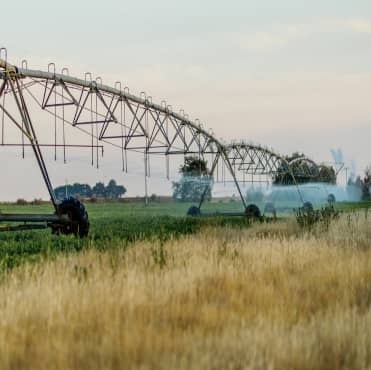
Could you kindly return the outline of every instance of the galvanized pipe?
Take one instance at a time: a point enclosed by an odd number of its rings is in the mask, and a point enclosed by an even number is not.
[[[0,72],[0,78],[12,80],[17,80],[21,78],[30,78],[51,81],[66,86],[67,84],[81,87],[90,91],[94,90],[99,94],[100,98],[102,92],[118,97],[126,103],[143,132],[147,142],[149,138],[149,133],[147,128],[142,126],[142,117],[138,118],[129,102],[135,103],[146,108],[145,113],[150,109],[155,110],[158,114],[161,113],[172,122],[176,131],[175,137],[171,143],[168,139],[168,149],[166,154],[171,154],[170,149],[176,138],[180,139],[184,141],[185,151],[180,153],[187,153],[193,142],[198,145],[200,151],[208,148],[209,144],[214,144],[217,149],[216,153],[220,153],[228,167],[243,203],[246,209],[246,202],[239,186],[235,167],[238,163],[238,170],[243,171],[244,167],[244,160],[240,153],[238,158],[229,159],[229,154],[237,146],[245,149],[251,150],[255,152],[254,167],[253,175],[257,173],[260,165],[264,167],[263,159],[267,162],[272,158],[274,158],[282,163],[287,165],[287,169],[296,185],[296,180],[293,175],[291,167],[283,157],[266,148],[256,145],[243,143],[225,144],[208,131],[203,128],[200,123],[191,121],[185,114],[178,114],[174,112],[165,104],[158,105],[154,103],[143,94],[139,97],[129,93],[128,89],[121,90],[121,88],[112,87],[99,83],[99,88],[96,82],[88,79],[81,79],[72,77],[68,75],[55,73],[55,70],[46,72],[24,68],[19,68],[13,65],[9,64],[6,60],[0,59],[0,67],[6,71]],[[182,129],[174,126],[182,125],[190,130],[190,134],[193,136],[190,142],[186,144]],[[205,148],[201,148],[201,135],[205,142]],[[70,104],[81,105],[72,96],[73,102]],[[270,172],[275,170],[267,163]],[[126,150],[129,139],[126,139],[125,150]],[[146,149],[146,153],[150,152],[147,144]],[[133,137],[135,133],[130,133],[127,135]],[[299,195],[303,199],[298,187],[297,187]],[[75,114],[81,114],[78,109]],[[102,104],[106,105],[103,99]],[[111,110],[107,106],[108,112]]]
[[[34,223],[43,222],[68,222],[70,221],[67,215],[62,215],[60,216],[56,214],[22,214],[4,213],[0,213],[0,222],[36,222]]]

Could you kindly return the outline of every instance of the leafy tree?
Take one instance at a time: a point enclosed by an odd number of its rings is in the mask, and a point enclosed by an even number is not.
[[[100,198],[107,198],[116,199],[122,197],[127,191],[125,187],[120,185],[117,185],[115,180],[110,180],[106,188],[102,182],[96,183],[92,188],[87,184],[74,183],[73,185],[60,186],[54,189],[55,194],[58,199],[65,199],[66,195],[76,197],[86,198],[90,198],[94,196]]]
[[[334,168],[330,166],[323,165],[317,166],[310,161],[306,160],[305,155],[298,152],[294,152],[291,156],[286,156],[285,158],[288,163],[295,161],[291,166],[292,172],[294,176],[296,183],[301,184],[312,182],[316,182],[336,184],[336,174]],[[277,185],[294,185],[294,180],[291,173],[289,172],[286,164],[282,163],[275,176],[272,182]]]
[[[348,187],[353,187],[359,189],[360,195],[363,201],[364,200],[370,200],[371,196],[370,192],[371,184],[371,166],[369,166],[365,169],[365,173],[363,178],[362,179],[359,175],[355,180],[351,177],[348,181]]]
[[[93,194],[97,197],[105,198],[106,196],[106,189],[103,183],[101,182],[97,182],[93,188],[92,190]]]
[[[336,184],[336,174],[335,169],[331,166],[320,165],[319,168],[319,173],[318,177],[317,182],[328,183],[332,184]]]
[[[173,182],[172,186],[173,188],[173,199],[185,202],[196,202],[200,200],[206,188],[205,200],[211,200],[212,178],[207,168],[207,163],[206,161],[195,156],[189,156],[185,158],[185,163],[180,167],[179,172],[182,176],[179,182]]]
[[[126,190],[127,189],[123,186],[121,186],[117,185],[116,181],[112,179],[113,180],[110,180],[105,190],[106,194],[106,197],[113,199],[121,198],[122,195],[125,194]]]
[[[62,199],[66,197],[66,195],[77,197],[81,197],[86,198],[91,197],[92,193],[92,189],[91,188],[88,184],[83,184],[75,183],[73,184],[66,185],[64,186],[60,186],[54,189],[55,194],[58,199]]]

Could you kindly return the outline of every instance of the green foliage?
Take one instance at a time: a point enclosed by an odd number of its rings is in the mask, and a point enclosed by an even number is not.
[[[196,156],[187,156],[189,157],[185,157],[185,161],[183,165],[180,167],[179,172],[185,176],[205,176],[209,175],[209,172],[207,168],[207,161]]]
[[[63,199],[68,196],[87,198],[95,197],[104,198],[114,199],[121,198],[127,191],[125,187],[121,185],[117,185],[115,180],[111,179],[106,187],[101,181],[97,183],[91,188],[90,185],[86,184],[75,183],[71,185],[60,186],[54,189],[55,194],[58,199]]]
[[[205,192],[205,200],[211,200],[212,179],[207,168],[207,163],[206,161],[195,156],[185,157],[185,163],[180,167],[179,171],[182,175],[182,176],[179,182],[173,182],[172,186],[173,188],[173,199],[184,202],[195,202],[200,201],[203,193]]]
[[[207,201],[211,200],[211,181],[209,178],[201,177],[190,177],[184,176],[177,182],[173,182],[173,199],[178,201],[185,202],[199,202],[201,198],[204,191],[206,191],[204,199]]]
[[[351,177],[348,181],[348,189],[357,189],[363,201],[366,201],[371,199],[370,189],[371,187],[371,166],[368,166],[365,170],[364,177],[362,178],[359,176],[355,179]]]
[[[328,205],[318,210],[305,209],[303,207],[296,210],[296,219],[298,223],[302,228],[310,230],[316,225],[319,224],[327,229],[332,221],[339,218],[340,212],[335,209],[333,205]]]
[[[20,206],[24,205],[27,205],[28,203],[25,199],[21,198],[20,198],[18,200],[17,198],[16,204],[18,205],[22,205]]]
[[[166,252],[164,243],[171,238],[175,239],[181,236],[199,231],[202,227],[210,225],[215,226],[245,227],[249,225],[245,218],[226,218],[220,217],[207,219],[184,217],[188,204],[160,204],[146,207],[142,204],[125,205],[118,203],[111,204],[88,204],[88,208],[91,225],[89,237],[83,239],[79,239],[72,236],[52,235],[50,230],[15,232],[6,232],[0,233],[0,274],[5,272],[24,263],[38,262],[43,259],[53,258],[59,254],[66,254],[77,253],[82,250],[92,248],[103,251],[121,248],[125,250],[132,243],[139,240],[148,240],[153,241],[152,255],[154,263],[162,268],[166,265]],[[5,212],[26,212],[30,213],[51,212],[50,205],[34,206],[11,206],[1,205],[1,210]],[[84,276],[85,271],[77,269],[76,276]],[[182,215],[182,216],[170,216],[166,213]]]
[[[317,178],[316,177],[316,182],[327,183],[332,184],[336,184],[336,174],[335,169],[331,166],[320,165],[319,168],[319,174]]]
[[[302,153],[295,152],[290,156],[285,157],[286,161],[291,164],[291,168],[292,174],[290,173],[287,164],[281,164],[272,182],[277,185],[292,185],[295,183],[292,175],[293,173],[295,180],[297,184],[303,184],[311,182],[336,184],[336,174],[335,170],[332,166],[320,165],[317,166],[306,158]]]

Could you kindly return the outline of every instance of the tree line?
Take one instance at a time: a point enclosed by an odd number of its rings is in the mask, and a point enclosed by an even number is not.
[[[312,183],[321,183],[336,184],[337,179],[335,170],[332,166],[322,165],[324,164],[318,165],[306,160],[305,155],[297,152],[295,152],[290,156],[286,156],[284,157],[287,162],[296,161],[291,166],[292,174],[287,171],[286,164],[282,163],[273,179],[273,185],[288,185]]]
[[[212,181],[212,177],[207,167],[207,161],[196,156],[187,156],[184,163],[180,168],[179,172],[181,175],[180,181],[172,183],[173,191],[173,199],[177,201],[186,202],[198,202],[201,198],[205,190],[205,200],[207,201],[211,199]]]
[[[173,193],[173,199],[177,201],[188,202],[198,202],[205,190],[204,200],[210,200],[212,196],[213,179],[207,166],[207,161],[197,156],[187,156],[184,163],[179,169],[181,176],[180,180],[172,183]],[[284,185],[303,184],[312,182],[315,183],[323,183],[336,184],[336,174],[333,166],[320,165],[315,168],[311,168],[315,164],[305,160],[305,155],[298,153],[293,153],[292,155],[285,158],[288,162],[297,159],[292,167],[292,174],[294,175],[295,181],[283,163],[282,168],[278,170],[276,175],[273,178],[273,184],[278,185]]]
[[[79,197],[84,198],[95,198],[117,199],[122,197],[126,193],[127,189],[122,185],[118,185],[114,179],[111,179],[106,187],[103,182],[98,182],[92,187],[88,184],[83,184],[77,183],[59,186],[54,189],[55,194],[58,199],[63,199],[67,196]]]

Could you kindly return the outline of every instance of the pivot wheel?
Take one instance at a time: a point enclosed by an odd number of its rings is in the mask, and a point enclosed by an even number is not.
[[[327,200],[330,205],[334,204],[336,202],[336,198],[334,194],[330,193],[328,196]]]
[[[245,213],[248,218],[258,219],[261,217],[261,213],[259,208],[254,204],[251,204],[247,206],[245,210]]]
[[[71,222],[58,223],[60,224],[52,226],[53,232],[68,235],[73,234],[82,238],[88,236],[89,227],[89,223],[88,214],[83,204],[79,200],[72,197],[68,197],[61,202],[58,207],[58,212],[60,216],[67,215],[70,221]]]
[[[200,216],[201,212],[199,207],[195,206],[192,206],[188,209],[187,214],[189,216]]]

